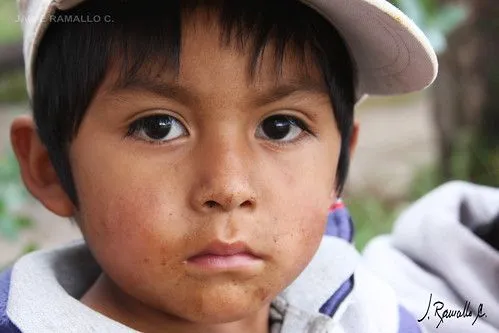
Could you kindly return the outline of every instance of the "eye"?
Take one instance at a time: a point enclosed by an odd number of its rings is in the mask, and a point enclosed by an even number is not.
[[[297,118],[291,116],[285,115],[275,115],[265,119],[259,126],[256,133],[257,137],[263,138],[264,139],[282,142],[291,142],[296,140],[304,131],[308,131],[307,127],[302,121]]]
[[[159,142],[159,143],[173,140],[182,136],[187,135],[187,131],[180,121],[169,115],[154,115],[146,117],[137,120],[130,125],[127,136],[132,136],[150,142]]]

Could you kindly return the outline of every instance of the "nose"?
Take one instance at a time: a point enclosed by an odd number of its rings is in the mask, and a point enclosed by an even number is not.
[[[257,201],[257,194],[252,184],[252,177],[254,165],[252,162],[252,155],[248,148],[243,144],[237,144],[233,139],[231,143],[227,138],[213,138],[198,148],[199,154],[195,169],[194,180],[190,200],[194,209],[201,212],[210,212],[214,211],[229,212],[238,209],[252,209],[256,207]]]

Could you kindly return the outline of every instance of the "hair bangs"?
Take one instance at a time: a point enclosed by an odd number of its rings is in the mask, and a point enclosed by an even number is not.
[[[337,125],[342,137],[342,146],[337,176],[340,193],[348,171],[349,146],[353,123],[353,107],[355,103],[355,68],[343,39],[333,26],[315,10],[296,0],[88,0],[68,11],[60,11],[56,13],[40,44],[34,66],[33,112],[41,140],[47,146],[51,160],[67,193],[76,205],[77,199],[68,156],[69,145],[76,135],[87,110],[94,96],[113,66],[118,69],[117,85],[123,85],[144,75],[155,76],[178,73],[181,65],[182,27],[186,20],[194,19],[193,12],[207,13],[219,29],[221,46],[235,48],[248,58],[248,70],[251,78],[257,75],[265,54],[272,51],[276,78],[280,76],[286,56],[290,55],[298,60],[293,63],[303,67],[305,75],[312,64],[320,71],[331,100]],[[111,21],[84,23],[65,22],[57,17],[67,16],[110,17]]]

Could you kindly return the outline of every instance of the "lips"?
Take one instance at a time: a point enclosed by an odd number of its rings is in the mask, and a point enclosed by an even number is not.
[[[191,257],[187,261],[188,264],[197,268],[204,270],[241,270],[254,268],[254,267],[262,263],[262,258],[255,254],[245,242],[226,243],[219,241],[211,242],[205,249]]]

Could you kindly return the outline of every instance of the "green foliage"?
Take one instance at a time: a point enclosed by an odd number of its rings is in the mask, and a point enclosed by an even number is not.
[[[25,78],[23,70],[16,71],[7,73],[0,75],[0,103],[10,103],[25,102],[28,98],[26,89],[26,85]]]
[[[469,172],[471,181],[478,184],[495,187],[499,187],[499,146],[494,141],[479,134],[477,134],[471,148],[473,158],[469,167],[470,171]]]
[[[468,15],[468,10],[463,6],[455,4],[449,4],[441,5],[435,0],[391,0],[391,2],[412,19],[423,31],[430,41],[433,47],[438,54],[444,52],[447,46],[447,36],[455,30],[460,24],[464,22]]]
[[[481,183],[472,176],[472,167],[473,163],[480,160],[478,154],[469,148],[471,136],[467,133],[463,133],[458,140],[456,140],[452,154],[450,158],[450,178],[445,180],[443,176],[440,163],[436,163],[425,166],[416,172],[409,187],[408,198],[409,201],[413,201],[418,199],[437,187],[450,180],[459,180],[477,183]],[[487,163],[490,162],[490,156],[487,155],[483,160]],[[488,175],[484,175],[486,178]],[[488,184],[484,182],[483,184]]]
[[[409,187],[409,191],[408,196],[411,201],[417,200],[438,186],[443,183],[440,171],[435,163],[430,165],[425,166],[416,172],[413,178]]]
[[[375,196],[366,196],[364,197],[352,197],[345,199],[345,203],[350,213],[355,225],[355,246],[361,251],[365,246],[369,240],[378,235],[389,233],[391,230],[394,222],[402,207],[401,203],[392,204],[382,201]]]
[[[16,2],[15,0],[0,0],[0,44],[6,44],[15,42],[21,40],[22,36],[21,24],[18,22],[18,16]],[[0,80],[0,103],[6,102],[10,103],[15,102],[23,102],[27,100],[27,95],[25,85],[24,72],[22,70],[11,73],[1,73]]]
[[[0,43],[5,43],[12,42],[16,41],[20,39],[22,35],[20,23],[15,21],[19,20],[18,19],[17,9],[15,0],[0,0]]]
[[[31,219],[19,213],[19,211],[26,203],[30,201],[30,197],[24,187],[20,178],[18,165],[14,155],[11,151],[10,153],[0,159],[0,236],[9,240],[13,240],[17,239],[19,232],[24,229],[31,227],[34,223]]]

